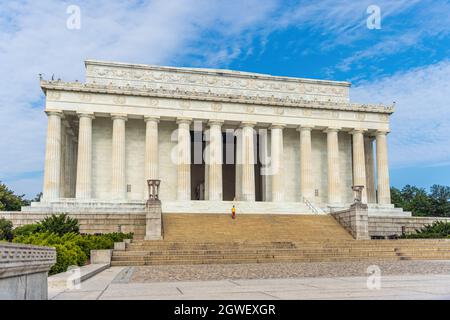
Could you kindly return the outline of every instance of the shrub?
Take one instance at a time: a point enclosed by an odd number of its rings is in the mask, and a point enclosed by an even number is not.
[[[13,237],[12,228],[13,230],[13,225],[11,221],[4,218],[1,218],[0,221],[0,240],[2,240],[11,241]]]
[[[450,222],[437,221],[430,225],[426,225],[414,233],[407,234],[401,237],[404,238],[410,238],[408,239],[417,238],[450,238]]]
[[[36,223],[34,224],[29,224],[18,227],[13,230],[13,235],[14,237],[31,235],[31,234],[39,232],[39,230],[40,224]]]
[[[79,233],[79,227],[78,220],[74,218],[70,218],[67,214],[62,214],[58,215],[52,214],[52,216],[46,218],[39,223],[38,232],[48,232],[55,233],[61,236],[67,233]]]
[[[66,271],[69,266],[74,265],[82,266],[85,265],[90,257],[90,250],[101,249],[112,249],[114,242],[128,238],[132,238],[132,233],[127,234],[119,233],[115,233],[99,235],[82,235],[72,232],[67,233],[61,236],[55,233],[47,232],[40,232],[26,235],[20,235],[14,238],[13,242],[46,246],[47,246],[56,248],[57,256],[57,262],[50,270],[49,274],[53,274]]]

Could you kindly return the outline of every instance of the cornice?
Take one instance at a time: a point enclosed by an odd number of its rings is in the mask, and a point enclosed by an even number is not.
[[[331,101],[326,101],[286,98],[251,96],[215,93],[210,90],[207,92],[190,91],[177,89],[173,90],[162,88],[145,88],[128,86],[105,85],[75,82],[53,81],[42,80],[40,84],[43,91],[51,90],[84,93],[111,94],[115,95],[136,96],[190,100],[209,101],[248,104],[266,106],[273,106],[332,110],[392,114],[395,110],[394,106],[352,103]]]

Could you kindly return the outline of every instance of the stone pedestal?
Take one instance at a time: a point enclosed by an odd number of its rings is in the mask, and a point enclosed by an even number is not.
[[[162,231],[162,218],[161,201],[154,201],[147,204],[146,221],[146,225],[145,240],[163,240]]]
[[[366,240],[370,239],[369,233],[368,216],[368,208],[367,204],[357,202],[353,204],[348,208],[350,209],[332,213],[336,220],[357,240]]]

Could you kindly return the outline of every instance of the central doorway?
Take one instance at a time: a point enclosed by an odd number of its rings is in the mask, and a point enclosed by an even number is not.
[[[222,170],[222,181],[223,201],[232,201],[235,199],[236,189],[236,138],[233,133],[227,132],[222,132],[222,149],[223,153]],[[195,154],[195,148],[201,148],[203,156],[206,145],[206,143],[203,138],[203,132],[191,131],[191,200],[205,200],[205,167],[206,167],[204,158]],[[263,192],[261,170],[262,165],[259,156],[256,155],[257,162],[254,166],[255,170],[255,201],[263,201],[262,190]],[[257,146],[257,155],[259,154],[259,137],[257,134],[254,140]],[[227,148],[226,145],[227,141],[233,143],[233,147]],[[233,159],[230,164],[228,160]]]

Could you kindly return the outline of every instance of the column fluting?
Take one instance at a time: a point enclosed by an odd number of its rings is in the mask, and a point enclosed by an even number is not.
[[[242,152],[241,183],[241,196],[243,201],[255,201],[255,168],[254,139],[254,128],[255,123],[242,123]]]
[[[366,173],[367,195],[367,199],[368,203],[376,203],[375,180],[375,167],[374,162],[373,141],[374,137],[370,136],[365,136],[364,139],[365,161],[366,165]]]
[[[125,114],[112,114],[111,118],[113,122],[112,145],[112,151],[111,166],[112,170],[111,191],[111,198],[114,200],[125,200],[127,196],[126,175],[126,134],[125,129],[127,117]]]
[[[272,202],[280,202],[284,200],[284,187],[285,183],[284,179],[283,146],[283,128],[286,126],[275,124],[271,126],[271,165],[272,191]]]
[[[339,145],[338,136],[340,128],[331,128],[331,127],[324,131],[327,133],[327,152],[328,174],[328,204],[337,204],[341,203],[341,183],[340,168]]]
[[[301,194],[302,198],[310,201],[313,200],[313,194],[314,196],[313,187],[314,183],[313,183],[312,160],[312,149],[311,136],[312,126],[300,126],[298,130],[300,131],[300,182]]]
[[[46,111],[48,118],[48,124],[46,142],[45,165],[44,173],[43,200],[52,200],[60,197],[60,186],[61,182],[60,178],[61,164],[61,120],[63,116],[63,111]]]
[[[378,204],[382,205],[386,205],[391,204],[389,175],[388,160],[387,135],[388,131],[377,131],[376,136],[377,163],[377,176],[378,198]]]
[[[209,123],[209,165],[207,162],[205,167],[208,167],[208,200],[216,201],[220,201],[223,199],[222,180],[223,145],[222,132],[221,128],[223,121],[210,120]]]
[[[191,119],[177,119],[178,129],[178,143],[177,147],[178,149],[177,178],[177,200],[191,200],[191,177],[190,173],[191,159],[191,148],[190,127]]]
[[[243,162],[242,153],[242,128],[238,128],[235,132],[236,140],[236,146],[235,151],[236,149],[235,162],[235,200],[239,201],[242,200],[242,166]]]
[[[76,196],[77,199],[90,199],[92,196],[92,121],[95,116],[91,113],[79,113],[79,130],[77,160]]]
[[[144,169],[145,173],[144,190],[144,199],[148,199],[148,188],[147,179],[159,179],[159,150],[158,133],[158,129],[159,117],[155,117],[145,116],[144,120],[146,124],[145,154],[145,160]]]
[[[356,129],[350,132],[353,136],[353,184],[364,187],[362,194],[362,199],[361,199],[363,203],[367,203],[366,173],[365,164],[364,139],[364,130],[360,129]]]

